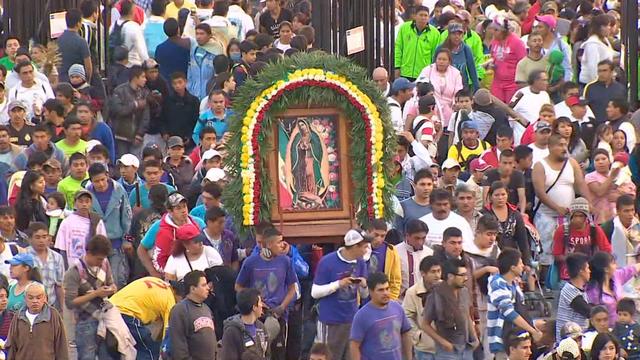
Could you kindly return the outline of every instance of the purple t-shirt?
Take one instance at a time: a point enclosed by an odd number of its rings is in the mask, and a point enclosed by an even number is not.
[[[624,293],[623,286],[632,278],[637,275],[635,268],[636,267],[632,265],[616,269],[612,278],[612,289],[615,293],[615,297],[602,292],[600,298],[600,289],[594,286],[587,285],[586,289],[586,293],[589,303],[597,305],[602,305],[606,306],[609,312],[609,327],[613,327],[617,320],[617,314],[616,309],[617,301],[624,297]]]
[[[264,303],[271,308],[279,306],[285,298],[289,286],[297,282],[297,278],[290,259],[286,256],[278,256],[268,260],[263,259],[259,254],[254,254],[247,258],[244,262],[236,279],[236,283],[245,288],[254,288],[259,290]]]
[[[352,326],[350,335],[350,339],[361,343],[360,347],[362,360],[372,359],[379,360],[402,360],[402,342],[401,338],[402,334],[410,330],[411,326],[407,318],[401,305],[394,301],[390,301],[385,308],[380,308],[375,306],[370,302],[363,306],[355,315]]]
[[[369,274],[377,272],[384,272],[385,267],[385,263],[387,248],[386,244],[383,244],[377,248],[373,249],[372,250],[371,256],[368,262],[368,270]]]
[[[357,296],[359,284],[341,288],[332,294],[320,299],[318,305],[319,320],[325,324],[338,324],[351,323],[355,314],[358,309]],[[332,252],[323,257],[318,264],[314,280],[314,284],[321,285],[325,285],[347,277],[367,277],[367,266],[363,259],[359,259],[354,262],[348,262],[339,257],[337,252]]]

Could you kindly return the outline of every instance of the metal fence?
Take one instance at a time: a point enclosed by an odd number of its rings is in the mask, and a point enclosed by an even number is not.
[[[312,20],[316,33],[315,46],[331,53],[347,56],[347,31],[360,26],[364,27],[364,51],[349,55],[353,60],[371,71],[376,67],[383,66],[388,69],[389,73],[393,74],[394,23],[395,5],[395,0],[312,0]]]

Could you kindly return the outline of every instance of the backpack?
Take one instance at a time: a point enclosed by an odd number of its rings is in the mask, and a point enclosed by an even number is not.
[[[122,33],[122,30],[125,24],[131,20],[125,20],[120,25],[117,21],[114,26],[113,31],[109,34],[108,41],[109,58],[109,62],[113,62],[113,56],[115,48],[119,47],[124,45],[124,37]]]
[[[457,157],[456,161],[467,170],[469,167],[469,163],[474,159],[480,156],[475,154],[469,156],[465,159],[462,155],[462,151],[463,147],[462,140],[455,144],[457,151]],[[483,140],[479,139],[479,146],[483,152],[489,148],[490,148],[490,144]]]

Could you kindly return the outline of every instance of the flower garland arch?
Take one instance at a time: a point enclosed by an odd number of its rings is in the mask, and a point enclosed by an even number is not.
[[[396,142],[394,132],[389,119],[389,111],[385,100],[372,82],[368,79],[364,70],[347,59],[321,53],[299,54],[268,66],[254,79],[250,79],[237,90],[238,95],[234,100],[234,115],[230,128],[234,135],[228,145],[228,170],[232,180],[225,190],[224,197],[225,208],[231,213],[237,224],[244,228],[252,226],[263,220],[269,220],[274,197],[271,193],[271,180],[265,166],[272,146],[269,134],[277,115],[293,105],[304,105],[308,107],[336,107],[342,110],[349,122],[348,135],[351,141],[349,154],[353,165],[350,176],[353,184],[354,205],[358,210],[356,216],[359,223],[364,224],[375,218],[390,218],[392,214],[391,207],[391,193],[395,189],[390,180],[390,168],[385,164],[391,164]]]

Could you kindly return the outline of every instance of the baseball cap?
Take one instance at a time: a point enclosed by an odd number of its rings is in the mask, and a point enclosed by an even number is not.
[[[466,121],[462,122],[461,126],[461,130],[469,129],[478,131],[479,129],[478,123],[477,122],[473,120],[468,120],[470,121]]]
[[[409,90],[414,89],[416,85],[412,82],[405,78],[400,77],[400,78],[395,79],[393,83],[392,84],[392,93],[396,94],[398,92],[404,90]]]
[[[491,104],[492,102],[491,93],[486,89],[480,89],[475,92],[475,93],[473,97],[473,100],[476,105],[483,106],[487,106]]]
[[[458,32],[464,33],[464,28],[461,24],[453,22],[448,25],[447,29],[449,33],[453,33]]]
[[[140,162],[138,158],[132,154],[123,154],[119,160],[118,158],[117,164],[120,164],[126,166],[132,166],[136,168],[139,168],[140,164]]]
[[[435,130],[433,125],[431,122],[427,122],[422,126],[421,131],[420,141],[434,141],[434,136]]]
[[[212,159],[217,156],[218,157],[222,158],[220,152],[214,149],[210,149],[206,151],[205,151],[202,156],[202,160],[204,161]]]
[[[578,345],[574,339],[570,338],[566,338],[561,341],[556,349],[556,354],[559,355],[562,359],[569,358],[580,358],[580,349]],[[572,357],[567,356],[571,355]]]
[[[474,158],[470,163],[470,169],[472,172],[477,171],[483,172],[490,168],[490,165],[481,159],[479,158]]]
[[[223,180],[226,176],[226,174],[224,170],[219,168],[212,168],[208,170],[206,174],[205,179],[212,182],[217,182]]]
[[[30,267],[31,268],[35,267],[35,260],[32,254],[26,253],[19,253],[14,256],[10,259],[9,260],[5,260],[5,264],[14,265],[25,265]]]
[[[544,3],[541,8],[541,13],[545,13],[550,10],[554,10],[557,14],[558,10],[558,6],[554,0],[552,0]]]
[[[466,22],[471,22],[472,17],[470,13],[468,11],[464,10],[460,10],[456,13],[456,17]]]
[[[87,196],[93,199],[93,194],[87,190],[85,189],[81,189],[76,192],[74,196],[74,201],[79,199],[80,197]]]
[[[52,159],[54,158],[48,160],[43,164],[43,168],[45,167],[49,167],[53,169],[62,169],[61,163],[56,159]]]
[[[26,110],[26,108],[25,104],[21,101],[17,100],[14,100],[10,102],[8,106],[8,111],[10,112],[17,108],[22,108],[20,109]]]
[[[584,106],[588,105],[588,101],[585,99],[578,96],[570,96],[566,101],[567,105],[571,107],[572,106],[579,105]]]
[[[556,28],[557,22],[554,16],[552,15],[537,15],[536,17],[535,15],[535,20],[546,25],[548,27],[553,30]]]
[[[178,192],[173,192],[168,196],[167,201],[167,208],[173,208],[177,206],[182,202],[187,202],[187,200],[183,195]]]
[[[582,212],[585,216],[589,216],[590,210],[589,206],[589,202],[583,197],[579,197],[575,199],[574,198],[569,208],[571,216],[572,215],[577,212]]]
[[[551,132],[552,128],[551,126],[548,122],[544,121],[538,121],[535,125],[535,132],[543,131],[544,130],[550,130]]]
[[[560,335],[562,339],[567,338],[573,338],[584,335],[581,326],[574,322],[570,321],[567,321],[562,327],[560,331]]]
[[[184,143],[181,137],[177,136],[172,136],[168,139],[167,144],[167,148],[171,148],[179,146],[182,147],[184,147]]]
[[[178,227],[176,231],[175,238],[182,241],[197,240],[202,240],[201,238],[202,234],[198,226],[193,223],[188,223]]]
[[[345,246],[352,246],[357,244],[363,241],[370,242],[371,238],[367,235],[357,230],[353,229],[351,229],[345,234],[344,239]]]
[[[460,164],[454,159],[450,158],[448,158],[443,162],[442,167],[443,170],[452,169],[456,167],[461,168]]]
[[[92,140],[87,141],[87,146],[86,151],[87,153],[91,151],[95,146],[100,145],[101,145],[101,143],[100,141],[95,139],[90,139]]]

